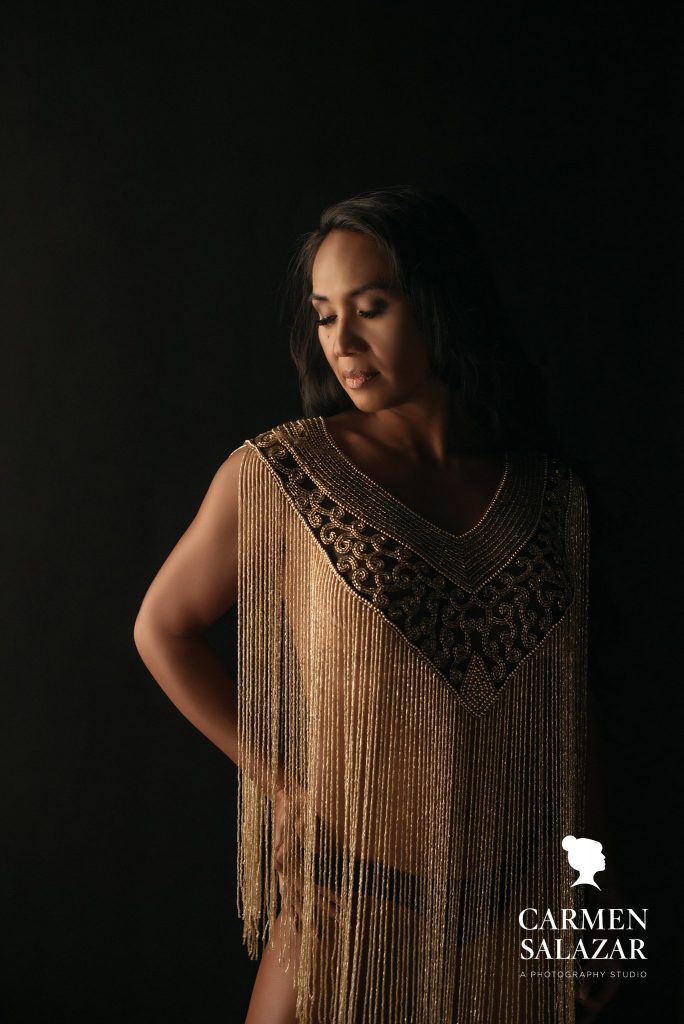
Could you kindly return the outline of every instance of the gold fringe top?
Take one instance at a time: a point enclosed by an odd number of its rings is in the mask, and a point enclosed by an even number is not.
[[[539,452],[507,452],[504,476],[482,519],[465,534],[454,535],[413,511],[358,469],[336,446],[321,416],[281,424],[247,441],[239,485],[238,688],[238,910],[249,955],[255,959],[280,914],[281,965],[292,973],[301,1024],[514,1024],[574,1022],[573,981],[562,976],[530,980],[525,973],[518,916],[524,908],[580,908],[581,897],[560,842],[566,834],[582,835],[584,789],[588,526],[585,488],[567,465]],[[283,848],[285,892],[281,895],[274,861],[275,792],[280,777],[289,796]],[[567,963],[551,962],[551,974],[567,974]]]

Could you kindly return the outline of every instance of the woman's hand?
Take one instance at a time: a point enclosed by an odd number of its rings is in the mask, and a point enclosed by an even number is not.
[[[273,845],[274,843],[274,860],[282,897],[284,885],[284,875],[285,824],[289,809],[289,799],[284,786],[279,786],[276,792],[274,813],[275,819]]]
[[[274,865],[277,873],[283,914],[292,920],[298,933],[301,928],[301,893],[303,858],[303,845],[300,839],[301,834],[301,797],[298,793],[293,797],[290,790],[282,785],[277,788],[274,803]]]
[[[274,861],[279,883],[283,912],[293,920],[296,930],[300,931],[304,881],[303,874],[304,860],[303,823],[305,790],[300,787],[288,790],[285,786],[279,786],[276,791],[274,806]],[[316,885],[312,882],[313,894],[319,909],[330,918],[336,917],[337,901],[335,894],[332,890]]]

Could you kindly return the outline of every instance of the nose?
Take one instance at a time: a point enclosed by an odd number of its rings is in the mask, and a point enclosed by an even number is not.
[[[332,352],[334,356],[339,357],[355,352],[361,351],[367,347],[365,341],[355,332],[353,320],[348,315],[339,315],[333,327],[335,334]]]

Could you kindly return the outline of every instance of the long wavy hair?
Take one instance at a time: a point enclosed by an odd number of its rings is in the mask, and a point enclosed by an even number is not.
[[[431,371],[448,386],[451,408],[473,426],[482,443],[492,448],[531,446],[555,448],[542,412],[538,375],[513,339],[490,270],[480,249],[473,226],[449,196],[410,186],[395,186],[368,191],[329,206],[322,212],[318,228],[301,236],[289,264],[285,287],[285,308],[289,316],[290,352],[297,369],[304,416],[331,415],[354,406],[329,366],[319,342],[315,311],[310,302],[313,262],[322,240],[334,229],[354,230],[372,237],[386,257],[395,284],[406,294],[412,312],[425,337]]]

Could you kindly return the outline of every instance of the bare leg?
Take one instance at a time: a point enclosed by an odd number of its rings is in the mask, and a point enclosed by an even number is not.
[[[282,941],[282,914],[278,914],[272,929],[273,946],[269,941],[262,954],[246,1017],[245,1024],[298,1024],[295,1010],[296,1002],[296,989],[293,982],[295,963],[291,962],[287,972],[277,963]]]

